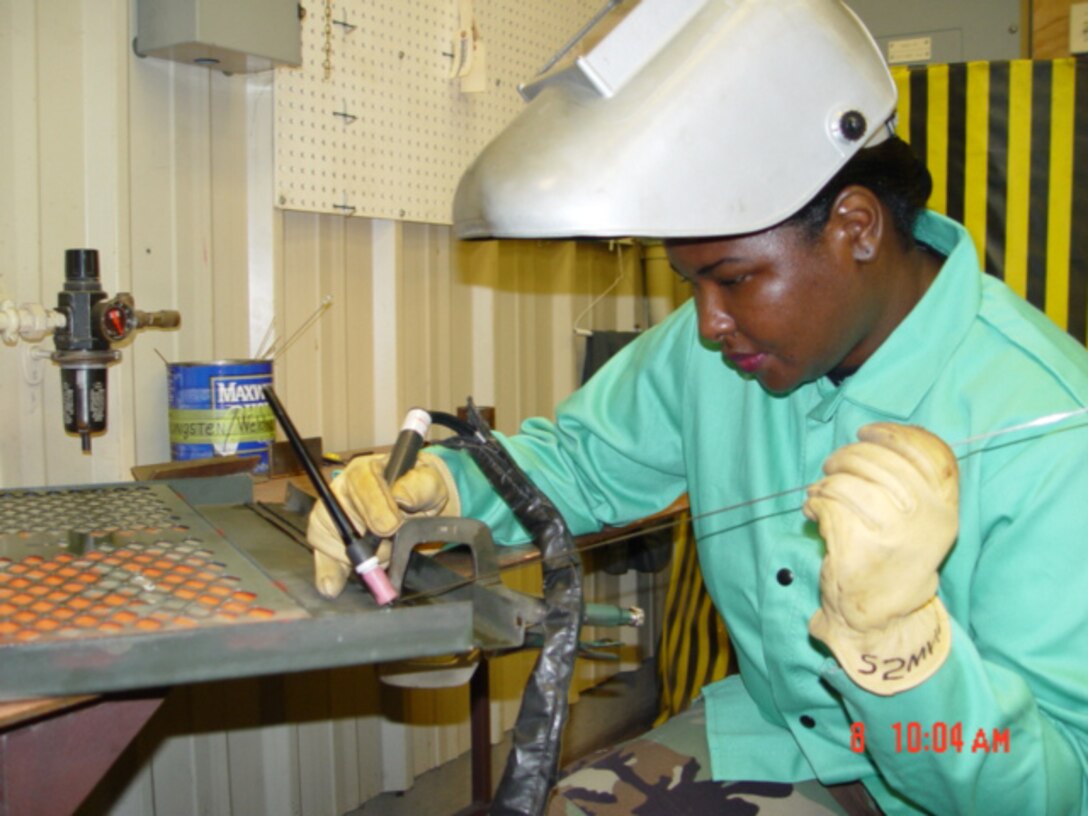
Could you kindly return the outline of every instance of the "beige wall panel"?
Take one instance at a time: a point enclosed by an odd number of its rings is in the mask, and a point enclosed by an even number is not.
[[[279,248],[282,241],[282,221],[277,211],[268,204],[274,200],[274,185],[269,169],[274,166],[274,138],[272,130],[274,99],[272,72],[263,72],[246,76],[245,85],[247,114],[245,144],[247,221],[244,238],[247,244],[248,321],[249,327],[248,357],[257,357],[264,353],[262,346],[274,327],[276,274],[281,262]]]
[[[429,297],[433,310],[433,332],[430,338],[428,353],[431,362],[428,377],[430,384],[426,406],[454,413],[459,405],[464,405],[471,394],[471,365],[465,365],[469,354],[461,338],[472,316],[464,311],[464,295],[458,284],[452,258],[450,230],[446,226],[414,225],[427,231],[426,252],[427,277],[423,282],[423,287],[431,289]]]
[[[481,405],[492,405],[496,404],[495,345],[494,331],[495,321],[495,295],[499,273],[497,261],[500,244],[496,241],[457,242],[453,249],[458,279],[465,289],[468,303],[465,308],[470,312],[471,318],[458,338],[463,338],[465,351],[471,362],[472,369],[471,378],[473,398]],[[499,429],[503,428],[503,417],[496,414]]]
[[[84,43],[82,36],[82,10],[75,0],[60,0],[50,12],[57,17],[55,28],[39,13],[36,34],[40,66],[49,68],[39,72],[36,123],[40,155],[38,183],[41,197],[37,235],[41,248],[41,275],[47,292],[57,292],[63,283],[64,249],[98,245],[104,287],[116,283],[116,245],[101,235],[86,234],[86,199],[85,100],[82,78]],[[59,374],[51,365],[42,382],[44,418],[47,429],[44,450],[37,452],[45,461],[46,479],[53,483],[94,481],[95,465],[117,437],[99,446],[99,458],[69,455],[74,445],[78,449],[78,442],[64,435],[59,418],[60,395]],[[100,121],[111,127],[112,111],[106,106],[99,111]],[[111,394],[109,408],[116,406],[116,394]],[[55,304],[55,294],[46,300]]]
[[[340,357],[339,376],[346,398],[342,405],[329,405],[328,409],[343,412],[347,435],[331,449],[353,449],[373,444],[372,431],[374,424],[373,397],[373,337],[369,317],[372,312],[372,259],[373,253],[371,223],[365,219],[347,219],[346,224],[344,289],[345,301],[338,313],[346,328],[343,341],[338,341],[337,351]]]
[[[227,78],[201,69],[154,59],[133,60],[130,96],[132,191],[131,288],[140,309],[178,308],[183,317],[180,331],[142,333],[125,351],[121,371],[131,370],[139,388],[135,402],[136,463],[145,463],[169,460],[168,391],[165,362],[200,362],[249,356],[246,236],[246,81],[240,77]]]
[[[456,273],[449,229],[443,226],[416,224],[404,224],[398,270],[398,345],[396,350],[398,370],[398,417],[415,405],[454,413],[473,393],[473,375],[470,326],[472,318],[471,292]]]
[[[196,798],[209,813],[225,812],[235,816],[288,816],[299,802],[299,783],[296,775],[298,746],[294,726],[284,724],[283,678],[273,677],[204,684],[192,688],[191,705],[216,714],[209,724],[211,733],[196,735],[195,752],[221,763],[222,776],[216,776],[214,783],[195,789]],[[159,796],[159,807],[169,813],[169,800]],[[219,768],[209,768],[214,774]]]
[[[1032,57],[1036,59],[1051,59],[1069,56],[1069,22],[1072,0],[1032,0]]]
[[[173,64],[158,60],[138,60],[129,73],[129,112],[131,185],[131,234],[130,245],[132,292],[139,308],[153,310],[178,307],[178,278],[175,260],[176,225],[174,219],[175,155],[175,129],[169,126],[174,119]],[[183,339],[192,333],[190,326],[201,322],[191,309],[183,313],[181,330],[156,332],[139,338],[124,351],[122,365],[131,367],[137,382],[142,384],[136,407],[136,422],[132,429],[135,439],[135,461],[145,463],[169,461],[167,362],[181,362],[188,358],[182,355]],[[163,128],[148,128],[148,122],[162,123]]]
[[[452,410],[458,392],[468,393],[471,364],[457,358],[464,354],[450,339],[458,303],[467,302],[466,292],[455,292],[446,228],[284,212],[282,311],[292,313],[285,335],[291,335],[319,308],[322,297],[333,295],[333,303],[316,328],[299,337],[277,361],[277,381],[293,392],[302,376],[310,402],[322,412],[326,447],[336,450],[361,448],[390,443],[396,435],[402,415],[413,405]],[[383,238],[376,245],[372,236],[376,224]],[[375,424],[379,412],[390,421]],[[381,296],[375,300],[375,279]],[[393,315],[385,306],[393,303]]]
[[[217,147],[229,151],[228,139],[211,142],[212,115],[211,75],[205,70],[152,59],[132,59],[130,106],[132,201],[131,249],[132,291],[138,307],[146,310],[175,309],[182,313],[180,330],[142,332],[125,350],[120,370],[131,371],[136,383],[135,426],[125,431],[136,436],[135,464],[169,461],[168,394],[166,363],[203,362],[246,355],[245,342],[217,342],[215,330],[217,303],[224,291],[245,290],[245,266],[235,269],[233,281],[219,280],[217,265],[224,271],[231,265],[215,262],[216,233],[223,248],[245,242],[245,235],[224,215],[219,223],[213,220],[213,192],[212,157]],[[226,91],[244,100],[244,79]]]
[[[182,323],[178,338],[180,360],[170,362],[210,361],[217,359],[221,351],[214,346],[214,303],[211,207],[211,179],[209,175],[211,148],[207,135],[210,129],[209,90],[210,79],[206,71],[186,66],[169,66],[172,71],[170,129],[163,135],[172,152],[171,184],[174,238],[171,250],[173,261],[172,273],[176,280],[176,307],[181,313]]]
[[[336,450],[386,444],[396,435],[399,420],[374,430],[374,411],[378,406],[392,418],[400,414],[408,403],[427,404],[429,396],[430,339],[433,335],[429,287],[413,280],[427,280],[432,270],[419,268],[398,250],[386,257],[379,272],[374,271],[371,223],[364,220],[284,212],[282,311],[287,314],[281,333],[287,340],[312,318],[326,295],[332,295],[332,304],[316,325],[296,337],[284,354],[277,356],[277,381],[290,392],[305,393],[314,410],[320,410],[327,427],[315,421],[314,432],[322,431],[328,448]],[[405,319],[391,319],[381,306],[376,309],[396,334],[392,339],[374,323],[374,274],[384,275],[381,284],[394,293],[387,296]],[[375,354],[380,365],[393,371],[393,382],[405,384],[406,396],[390,398],[390,379],[375,368]],[[400,225],[383,223],[385,233],[395,233],[392,246],[400,247]],[[423,375],[417,377],[412,367],[422,369]],[[402,287],[413,293],[402,297]]]
[[[510,433],[516,430],[523,416],[516,374],[518,370],[520,354],[520,317],[517,311],[518,297],[511,289],[520,286],[520,272],[505,262],[504,244],[499,244],[495,258],[498,269],[502,269],[502,286],[497,280],[493,295],[493,330],[492,347],[494,374],[494,388],[496,411],[496,425],[502,431]]]
[[[301,400],[307,404],[299,409],[311,412],[306,428],[299,426],[304,436],[321,434],[327,450],[346,450],[374,445],[371,432],[373,389],[373,334],[370,318],[372,307],[372,257],[371,222],[332,216],[320,219],[312,214],[280,212],[276,218],[281,226],[276,323],[277,349],[288,348],[276,357],[276,381],[282,397],[293,395],[292,404]],[[332,297],[328,308],[320,312],[325,297]]]
[[[436,402],[435,395],[441,388],[444,370],[448,371],[443,359],[434,358],[435,342],[443,327],[441,294],[448,283],[448,276],[436,269],[433,260],[430,228],[424,225],[405,223],[397,225],[400,235],[393,271],[396,276],[396,392],[385,394],[385,399],[393,398],[398,428],[400,419],[411,405],[437,409],[443,407]],[[376,428],[376,434],[387,434],[384,438],[390,441],[395,437],[396,428]]]
[[[186,732],[189,722],[188,711],[180,711],[178,706],[172,705],[160,709],[153,724],[157,731],[141,735],[141,741],[154,734],[169,735],[156,745],[150,760],[140,763],[140,774],[144,779],[146,789],[151,793],[154,809],[145,812],[167,812],[170,807],[176,808],[178,812],[199,812],[196,771],[192,753],[198,746],[197,739]],[[186,690],[182,689],[171,693],[171,703]]]
[[[578,316],[580,300],[577,294],[579,274],[572,263],[555,266],[554,274],[557,291],[550,296],[546,296],[544,306],[550,313],[545,338],[549,348],[549,356],[552,362],[547,383],[549,391],[557,397],[556,402],[576,388],[580,380],[580,365],[584,340],[575,334],[575,322]]]
[[[413,772],[417,776],[451,759],[468,750],[470,743],[468,692],[467,685],[444,689],[421,689],[401,690],[405,700],[405,721],[411,726]]]
[[[321,435],[321,403],[315,396],[321,393],[321,369],[317,363],[322,335],[313,328],[305,329],[306,324],[317,312],[324,294],[321,290],[322,276],[322,225],[317,215],[292,213],[285,221],[283,248],[283,274],[278,284],[277,303],[277,340],[274,353],[276,390],[300,432],[305,437]]]
[[[319,375],[321,385],[322,419],[320,431],[327,450],[344,450],[347,446],[341,442],[348,438],[348,414],[347,363],[351,356],[346,340],[349,321],[354,313],[355,306],[348,300],[346,282],[352,275],[347,258],[347,235],[351,222],[347,218],[326,219],[321,222],[319,288],[321,300],[316,308],[320,308],[325,298],[329,298],[329,305],[320,315],[318,322],[310,329],[321,355]]]
[[[332,294],[334,303],[310,339],[300,338],[277,362],[277,383],[291,391],[300,373],[309,384],[318,370],[320,386],[309,392],[319,394],[327,446],[339,449],[389,443],[395,434],[401,416],[412,404],[452,411],[471,395],[481,404],[496,404],[500,428],[512,430],[528,415],[551,412],[552,405],[575,387],[580,350],[572,330],[575,314],[616,280],[616,256],[603,247],[580,248],[539,242],[503,248],[493,242],[451,247],[447,228],[322,216],[317,224],[306,220],[317,216],[284,212],[282,303],[287,317],[280,332],[289,337],[318,307],[322,296]],[[476,367],[487,364],[473,359],[472,350],[482,344],[493,357],[498,382],[495,399],[478,397]],[[481,342],[474,309],[481,289],[495,303],[492,332]],[[614,316],[615,308],[607,299],[596,306],[592,317],[605,326],[632,320]],[[358,428],[366,428],[368,403],[394,420],[358,437]],[[395,303],[395,316],[389,316],[381,303],[375,305],[373,276],[378,276],[383,301]],[[592,260],[590,281],[575,272],[574,264]],[[371,231],[376,223],[384,235],[376,249]],[[497,262],[498,271],[480,268]],[[395,343],[384,335],[395,331]],[[315,268],[322,280],[315,285]],[[393,403],[388,397],[395,383]]]
[[[613,298],[616,308],[616,330],[643,330],[648,328],[648,310],[644,301],[645,289],[645,279],[642,271],[641,254],[641,247],[631,244],[616,243],[611,250],[615,257],[615,264],[619,277],[619,281],[615,289]]]
[[[454,407],[464,405],[470,395],[478,406],[494,406],[494,398],[490,384],[490,352],[484,360],[477,357],[474,347],[478,318],[486,328],[490,326],[490,311],[487,307],[487,299],[478,297],[477,287],[470,284],[464,277],[459,265],[458,242],[453,240],[448,227],[437,228],[441,237],[442,263],[450,274],[449,329],[448,357],[450,392],[448,397],[450,405]]]
[[[103,272],[103,284],[107,292],[132,291],[129,233],[130,229],[128,95],[126,28],[115,21],[127,19],[127,0],[108,0],[97,3],[80,2],[81,37],[84,41],[81,76],[84,100],[83,115],[85,163],[85,199],[83,203],[86,235],[101,236],[103,265],[113,267]],[[131,365],[110,372],[110,421],[118,428],[131,429],[136,419],[135,406],[138,396]],[[114,434],[97,457],[91,456],[94,481],[105,481],[124,471],[133,458],[134,437],[130,430]]]
[[[550,307],[540,305],[540,296],[547,291],[557,292],[563,279],[562,264],[570,262],[572,247],[568,244],[550,244],[538,241],[499,242],[495,259],[497,270],[494,279],[494,357],[496,418],[498,427],[505,432],[514,432],[525,418],[536,415],[551,415],[553,406],[551,379],[552,348],[551,341],[552,324]]]
[[[40,247],[37,237],[40,220],[41,193],[38,181],[40,148],[36,128],[39,72],[33,69],[38,60],[36,5],[14,0],[0,0],[0,104],[6,115],[0,117],[0,297],[19,303],[41,300]],[[0,484],[41,484],[45,480],[43,403],[40,382],[47,374],[53,375],[51,364],[32,359],[33,346],[25,344],[17,348],[0,346],[0,376],[4,385],[0,393]]]
[[[371,400],[374,414],[371,432],[375,445],[390,441],[396,432],[387,430],[398,426],[401,419],[399,383],[401,376],[401,318],[403,310],[401,296],[403,277],[399,272],[403,257],[403,224],[386,220],[375,220],[372,225],[372,307],[369,317],[373,346],[373,374]]]
[[[360,802],[382,791],[379,765],[374,759],[380,713],[380,690],[374,667],[354,667],[330,672],[330,693],[333,701],[334,743],[334,759],[333,770],[336,782],[338,802]]]
[[[243,714],[245,708],[239,706],[239,690],[249,685],[247,681],[228,681],[223,683],[207,684],[192,687],[189,694],[188,727],[193,735],[193,747],[192,762],[194,766],[195,794],[199,812],[218,813],[230,813],[232,804],[231,768],[228,737],[231,730],[245,724],[246,720]]]
[[[247,193],[247,157],[248,147],[246,81],[244,76],[228,76],[216,71],[203,71],[209,81],[210,143],[209,169],[212,182],[210,206],[214,344],[219,357],[249,358],[249,304],[247,241],[248,210]]]
[[[563,296],[561,287],[569,277],[563,270],[570,267],[575,254],[574,245],[567,243],[553,246],[534,242],[534,246],[539,250],[524,269],[522,281],[526,292],[520,298],[522,328],[528,330],[519,343],[521,355],[519,370],[510,373],[521,383],[519,420],[535,414],[553,416],[556,399],[551,373],[556,369],[552,339],[554,324],[550,303],[553,293]],[[568,340],[573,346],[573,336]]]
[[[335,779],[328,771],[333,767],[332,740],[332,722],[329,717],[330,707],[328,672],[314,672],[288,676],[284,681],[287,720],[296,724],[298,747],[298,766],[301,813],[341,813],[346,809],[336,799]]]
[[[359,789],[359,800],[363,801],[383,791],[383,767],[381,759],[374,756],[381,748],[381,737],[386,719],[380,712],[381,692],[374,667],[363,667],[356,670],[357,677],[346,677],[346,689],[355,695],[346,699],[359,700],[368,713],[351,721],[355,736]]]

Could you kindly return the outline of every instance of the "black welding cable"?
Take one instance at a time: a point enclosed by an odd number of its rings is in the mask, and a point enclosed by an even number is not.
[[[542,554],[545,611],[543,645],[528,682],[514,728],[513,745],[490,810],[492,816],[538,816],[544,812],[557,778],[562,734],[569,714],[568,696],[578,645],[583,609],[581,570],[569,528],[553,503],[536,487],[504,448],[495,439],[469,399],[469,424],[456,420],[457,428],[445,422],[449,416],[432,412],[433,421],[457,431],[461,435],[441,442],[444,446],[467,451],[495,489],[527,531]]]

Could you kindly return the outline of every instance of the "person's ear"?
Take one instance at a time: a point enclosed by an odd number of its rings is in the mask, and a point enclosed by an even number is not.
[[[840,249],[856,262],[865,263],[873,261],[879,254],[886,225],[883,209],[877,196],[866,187],[852,185],[844,188],[835,199],[827,226],[829,237],[838,244]]]

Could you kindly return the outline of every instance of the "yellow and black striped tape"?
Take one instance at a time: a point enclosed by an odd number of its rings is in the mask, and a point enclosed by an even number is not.
[[[665,603],[664,624],[659,643],[657,666],[660,685],[658,725],[685,709],[705,685],[726,675],[729,665],[729,644],[724,624],[705,587],[698,561],[697,551],[689,519],[675,527],[670,577]]]
[[[1082,343],[1088,342],[1088,62],[1070,58],[1050,61],[979,62],[893,70],[900,94],[898,130],[930,168],[935,183],[929,206],[965,224],[972,235],[987,272],[1001,278]]]

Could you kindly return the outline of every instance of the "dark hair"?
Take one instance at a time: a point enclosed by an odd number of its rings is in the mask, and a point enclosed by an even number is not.
[[[877,146],[863,149],[847,162],[813,199],[784,223],[802,227],[810,237],[815,237],[828,222],[833,204],[841,191],[848,186],[857,185],[871,190],[890,211],[896,232],[905,247],[913,246],[913,225],[924,208],[932,190],[932,179],[928,170],[906,142],[894,135]]]

